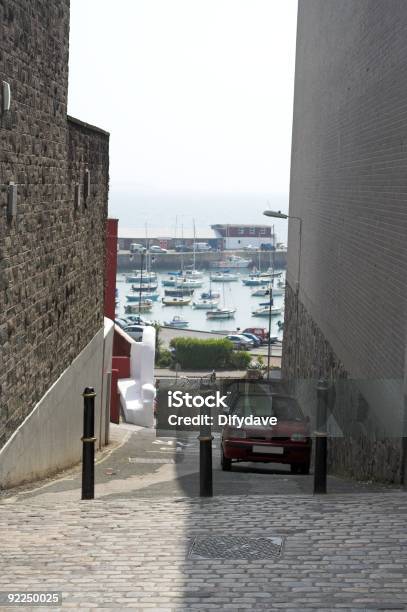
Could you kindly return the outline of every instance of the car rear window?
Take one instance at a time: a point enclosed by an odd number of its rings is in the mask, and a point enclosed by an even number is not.
[[[251,415],[268,417],[275,416],[279,420],[303,420],[303,416],[296,401],[290,397],[255,394],[251,395],[240,395],[238,398],[233,410],[233,414],[245,417]]]

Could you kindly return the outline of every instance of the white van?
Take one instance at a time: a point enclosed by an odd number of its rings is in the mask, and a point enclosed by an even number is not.
[[[208,243],[204,242],[197,242],[195,245],[196,250],[199,251],[209,251],[211,250],[211,246]]]
[[[130,246],[130,252],[132,253],[136,253],[143,252],[147,249],[142,245],[137,243],[131,243]]]

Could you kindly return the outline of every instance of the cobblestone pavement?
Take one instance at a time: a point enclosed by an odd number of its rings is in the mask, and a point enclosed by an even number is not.
[[[112,499],[58,504],[21,502],[0,505],[0,590],[63,591],[63,608],[75,607],[104,609],[203,610],[403,610],[407,609],[407,495],[401,492],[390,492],[386,494],[353,494],[316,497],[300,495],[282,496],[225,496],[207,500],[178,498]],[[252,538],[283,537],[282,557],[276,559],[192,558],[188,556],[193,540],[206,536],[243,536]]]
[[[196,432],[183,433],[180,437],[172,438],[156,435],[155,430],[148,430],[130,425],[111,426],[114,445],[111,451],[107,450],[99,456],[95,469],[95,497],[106,499],[120,499],[134,497],[199,497],[199,445]],[[232,472],[222,472],[220,465],[220,445],[219,434],[215,434],[213,445],[213,475],[215,495],[240,496],[243,492],[247,495],[290,495],[313,494],[313,475],[291,475],[289,466],[281,464],[258,464],[250,463],[234,464]],[[81,476],[81,465],[46,481],[7,491],[0,491],[0,502],[11,503],[18,501],[52,502],[59,503],[80,500]],[[333,493],[349,493],[392,492],[394,488],[368,483],[357,482],[330,476],[328,480],[328,492]]]

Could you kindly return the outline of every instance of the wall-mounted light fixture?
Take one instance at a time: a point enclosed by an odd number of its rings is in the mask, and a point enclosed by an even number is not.
[[[7,216],[9,220],[15,218],[17,213],[17,186],[14,182],[10,182],[7,188]]]
[[[5,112],[6,112],[10,110],[11,100],[11,94],[10,85],[7,81],[2,81],[2,102],[1,106],[3,114]]]

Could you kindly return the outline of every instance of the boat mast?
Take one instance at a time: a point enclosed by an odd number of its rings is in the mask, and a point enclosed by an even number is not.
[[[275,259],[275,249],[274,230],[274,223],[272,226],[272,243],[271,262],[271,267],[272,275],[271,280],[273,287],[274,285],[274,279]]]
[[[146,272],[147,274],[149,272],[149,268],[151,268],[151,258],[149,263],[149,244],[148,237],[147,222],[145,222],[145,231],[146,251]]]
[[[181,223],[181,240],[182,244],[181,259],[181,272],[182,272],[181,276],[183,276],[184,268],[184,256],[183,258],[184,252],[184,238],[183,227],[183,223]]]
[[[193,218],[193,269],[195,272],[196,262],[196,234],[195,221]]]

